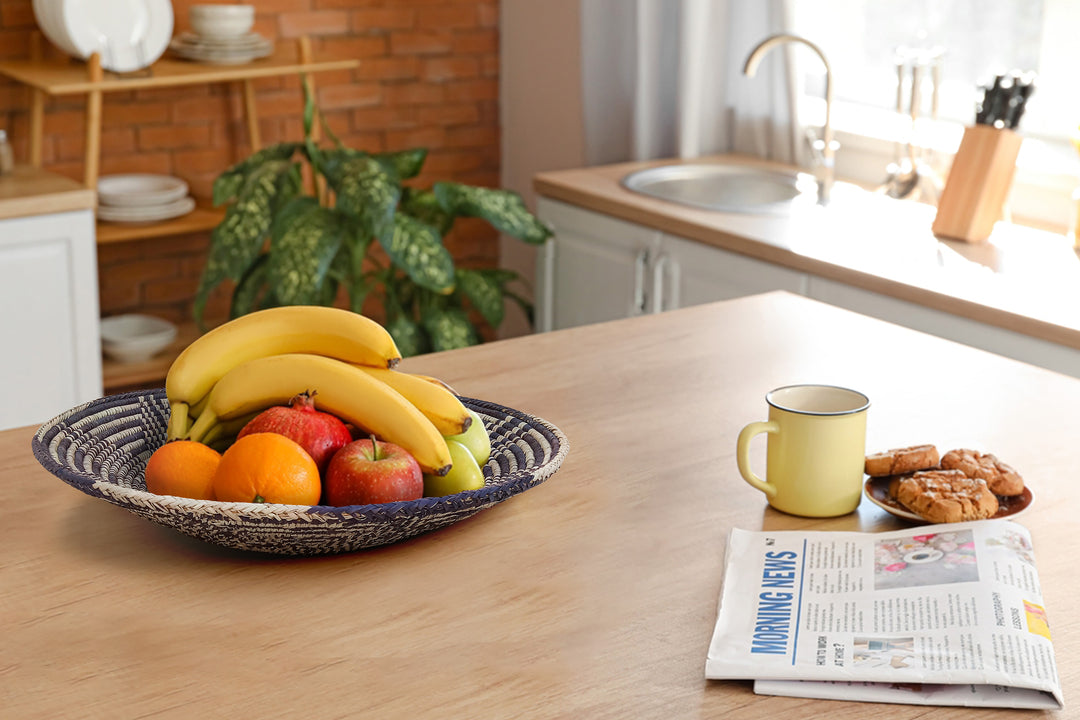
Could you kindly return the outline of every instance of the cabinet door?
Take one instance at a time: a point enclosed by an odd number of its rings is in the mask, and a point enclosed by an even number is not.
[[[705,244],[664,234],[659,252],[652,265],[652,311],[661,311],[778,290],[785,290],[800,294],[806,294],[807,276],[802,273]]]
[[[659,232],[545,198],[538,200],[538,216],[553,228],[554,234],[542,250],[537,267],[536,328],[541,331],[564,328],[627,317],[647,312],[650,305],[647,286],[651,261],[659,244]]]
[[[0,338],[0,370],[6,401],[0,405],[0,429],[40,423],[75,405],[99,397],[102,392],[96,257],[93,214],[89,210],[0,221]]]

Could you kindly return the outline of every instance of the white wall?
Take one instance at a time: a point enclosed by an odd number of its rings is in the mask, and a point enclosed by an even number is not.
[[[585,166],[583,116],[581,95],[580,0],[501,0],[500,11],[501,186],[520,193],[531,210],[537,209],[531,181],[536,172]],[[502,237],[500,241],[500,266],[520,272],[528,282],[528,295],[531,300],[535,274],[536,249],[513,238]],[[530,332],[525,318],[515,303],[508,303],[506,318],[500,332],[500,337],[512,337]]]

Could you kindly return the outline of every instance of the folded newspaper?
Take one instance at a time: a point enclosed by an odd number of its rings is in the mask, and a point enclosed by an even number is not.
[[[914,704],[1062,709],[1063,699],[1029,531],[1008,519],[921,527],[885,533],[732,530],[728,541],[719,611],[706,662],[707,679],[753,679],[755,692],[762,694]]]

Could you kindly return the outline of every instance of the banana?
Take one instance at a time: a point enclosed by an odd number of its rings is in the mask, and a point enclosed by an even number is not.
[[[425,377],[419,377],[408,373],[390,369],[374,368],[356,365],[358,369],[387,384],[411,402],[432,422],[442,435],[447,436],[460,434],[466,431],[473,421],[472,417],[458,398],[444,387],[432,382]]]
[[[275,405],[285,404],[298,393],[315,391],[321,409],[376,435],[380,439],[399,445],[415,457],[424,472],[443,476],[450,468],[452,460],[446,441],[436,427],[413,404],[394,389],[351,364],[320,355],[301,353],[287,353],[253,359],[238,365],[223,375],[212,388],[207,405],[190,430],[190,439],[201,440],[218,424]]]
[[[413,377],[418,378],[430,383],[440,386],[456,396],[460,396],[460,394],[451,386],[439,378],[427,375],[415,373],[409,373]]]
[[[190,415],[189,408],[204,398],[218,380],[237,365],[253,359],[287,353],[314,353],[354,363],[384,368],[393,367],[401,358],[391,335],[378,323],[362,315],[338,308],[319,306],[286,306],[263,310],[241,316],[214,329],[195,340],[172,363],[166,379],[166,392],[172,412],[168,430],[170,440],[187,434]]]

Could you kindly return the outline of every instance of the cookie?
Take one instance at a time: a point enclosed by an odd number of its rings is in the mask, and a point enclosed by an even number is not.
[[[1024,480],[1012,467],[997,459],[994,455],[981,453],[968,449],[954,449],[946,453],[941,459],[942,469],[960,470],[968,477],[984,480],[989,488],[995,495],[1008,496],[1016,496],[1022,494],[1024,487]]]
[[[921,470],[936,468],[939,462],[939,454],[935,446],[929,444],[889,450],[868,455],[865,459],[865,473],[872,477],[878,477],[903,474]]]
[[[985,480],[969,477],[959,470],[933,470],[917,472],[900,482],[897,491],[897,498],[905,507],[932,523],[949,523],[990,518],[997,512],[999,505],[996,497],[987,486]]]

